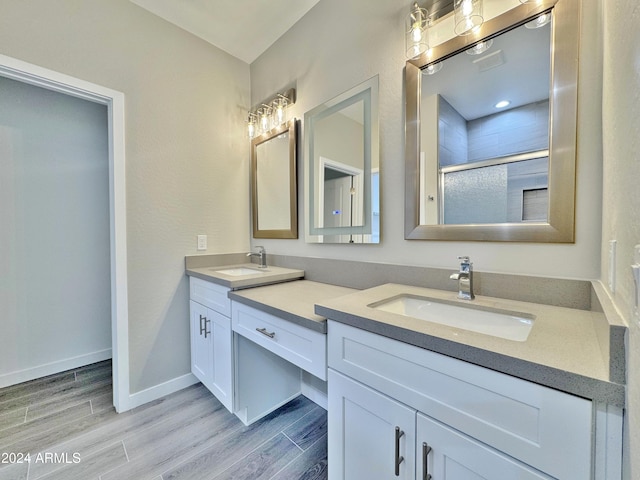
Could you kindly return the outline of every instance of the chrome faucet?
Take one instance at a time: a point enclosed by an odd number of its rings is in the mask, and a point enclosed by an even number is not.
[[[267,268],[267,256],[265,248],[262,246],[256,246],[255,248],[260,250],[256,253],[253,252],[247,253],[248,258],[249,257],[259,257],[260,261],[259,269],[260,268]]]
[[[468,256],[460,256],[457,258],[461,261],[459,272],[451,275],[450,279],[458,280],[458,298],[466,300],[473,300],[475,297],[473,291],[473,275],[472,264]]]

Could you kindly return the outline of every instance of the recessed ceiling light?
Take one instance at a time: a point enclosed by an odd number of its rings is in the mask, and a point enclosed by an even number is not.
[[[510,103],[510,101],[504,100],[501,101],[495,104],[495,108],[503,108],[509,105]]]

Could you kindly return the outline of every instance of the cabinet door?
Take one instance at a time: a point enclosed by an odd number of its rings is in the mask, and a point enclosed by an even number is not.
[[[211,333],[212,348],[211,375],[211,384],[209,388],[212,392],[229,411],[233,413],[233,353],[232,346],[233,340],[231,326],[231,319],[215,311],[208,308],[207,317],[210,321],[209,326]]]
[[[424,480],[431,478],[439,480],[552,480],[551,478],[453,429],[418,412],[417,417],[417,432],[416,437],[417,479]]]
[[[415,410],[332,370],[329,370],[328,413],[329,424],[328,443],[329,480],[413,479],[415,475]]]
[[[210,333],[205,334],[205,332],[210,332],[211,328],[208,319],[208,309],[197,302],[190,301],[190,315],[191,359],[191,372],[210,390],[213,383],[213,360],[212,337]]]

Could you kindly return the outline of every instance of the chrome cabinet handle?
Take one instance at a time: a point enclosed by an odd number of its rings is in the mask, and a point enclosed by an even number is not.
[[[206,324],[203,327],[203,319],[206,323],[206,317],[204,315],[200,315],[200,335],[202,335],[205,331],[206,333]],[[206,339],[206,336],[205,337]]]
[[[211,332],[211,331],[207,329],[207,323],[210,323],[211,320],[202,315],[200,315],[200,334],[201,336],[204,332],[204,338],[206,339],[209,333],[210,336]]]
[[[428,456],[432,449],[426,442],[423,442],[422,446],[423,456],[423,480],[431,480],[432,476],[428,473]]]
[[[404,461],[404,457],[400,455],[400,439],[404,434],[397,425],[395,431],[395,476],[400,476],[400,464]]]
[[[273,339],[275,336],[275,332],[268,332],[266,328],[256,328],[256,331],[268,337]]]

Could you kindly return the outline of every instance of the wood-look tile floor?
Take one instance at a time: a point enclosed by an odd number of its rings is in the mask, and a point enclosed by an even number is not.
[[[176,480],[237,479],[310,480],[327,478],[327,415],[323,409],[301,396],[254,424],[246,428],[235,415],[230,414],[210,392],[199,384],[118,415],[112,405],[111,362],[102,362],[74,370],[0,389],[0,480]],[[31,461],[19,463],[27,453]]]

